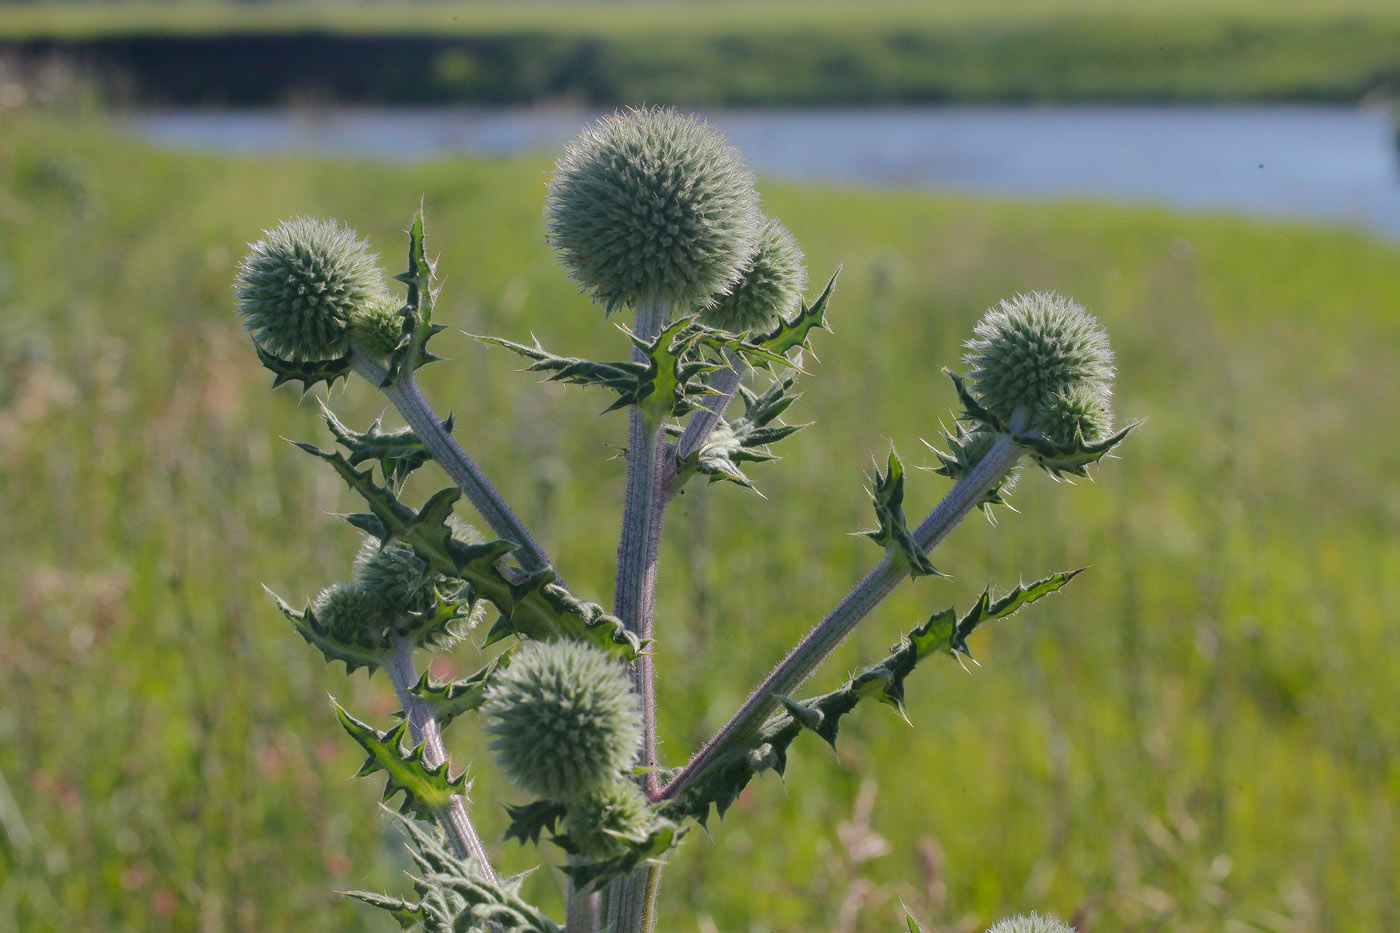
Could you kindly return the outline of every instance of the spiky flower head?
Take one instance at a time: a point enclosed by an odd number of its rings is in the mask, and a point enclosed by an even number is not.
[[[1073,928],[1050,916],[1042,917],[1035,912],[1002,920],[989,929],[986,933],[1076,933]]]
[[[404,318],[399,314],[400,304],[386,295],[381,298],[353,311],[350,318],[349,339],[355,346],[376,358],[381,360],[389,356],[397,346],[403,334]]]
[[[483,706],[492,748],[505,775],[524,790],[539,797],[562,801],[581,799],[602,790],[633,763],[642,735],[641,706],[622,668],[603,652],[582,642],[530,642],[519,649],[488,690]]]
[[[1038,407],[1033,420],[1036,428],[1056,446],[1069,448],[1082,442],[1093,443],[1109,436],[1113,429],[1112,412],[1106,395],[1087,387],[1079,386],[1067,392],[1054,394]]]
[[[771,329],[779,320],[793,317],[800,305],[802,295],[807,285],[807,273],[804,254],[787,228],[771,217],[764,217],[757,248],[740,279],[728,293],[717,298],[714,305],[703,313],[700,320],[707,325],[735,333],[750,331],[763,332]]]
[[[645,841],[656,821],[641,790],[630,780],[620,778],[593,794],[577,799],[569,804],[563,827],[572,849],[578,854],[599,861],[617,857],[625,853],[629,842],[638,843]]]
[[[684,312],[701,309],[734,286],[757,246],[760,227],[758,200],[752,178],[736,150],[704,122],[669,109],[643,108],[613,114],[586,130],[566,147],[550,179],[546,207],[547,234],[573,278],[609,311],[647,299],[664,301]]]
[[[239,315],[257,343],[270,354],[286,361],[325,360],[340,357],[348,350],[352,316],[360,309],[385,296],[386,288],[376,257],[366,241],[358,239],[354,230],[336,221],[301,217],[285,221],[251,245],[237,272],[235,284]]]
[[[367,587],[391,613],[422,612],[432,608],[436,600],[434,589],[435,581],[426,564],[410,548],[399,545],[381,546],[376,539],[366,538],[355,559],[355,580]]]
[[[971,393],[990,414],[1004,422],[1011,422],[1013,413],[1023,407],[1032,416],[1053,403],[1054,397],[1086,392],[1108,398],[1115,367],[1106,332],[1095,318],[1074,301],[1051,291],[1016,295],[988,311],[976,327],[965,354]]]

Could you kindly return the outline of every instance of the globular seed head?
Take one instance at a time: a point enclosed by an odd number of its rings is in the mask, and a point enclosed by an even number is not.
[[[1051,916],[1042,917],[1035,912],[1002,920],[989,929],[986,933],[1075,933],[1075,929]]]
[[[570,801],[597,794],[632,765],[642,736],[641,704],[622,668],[604,652],[580,642],[529,642],[520,648],[489,688],[483,706],[492,748],[505,775],[528,793],[551,800]]]
[[[1035,428],[1057,446],[1064,448],[1074,446],[1081,442],[1093,443],[1109,436],[1113,429],[1113,418],[1108,398],[1104,393],[1081,386],[1064,393],[1056,393],[1044,401],[1036,410],[1033,420]]]
[[[256,342],[271,355],[287,361],[323,360],[341,357],[348,349],[352,316],[359,309],[384,298],[387,290],[375,256],[366,241],[358,239],[354,230],[338,222],[308,218],[293,218],[268,231],[252,247],[239,266],[235,282],[237,311]]]
[[[397,346],[403,334],[403,318],[399,313],[400,305],[386,296],[352,311],[350,319],[349,339],[354,345],[377,359],[383,359],[389,356]]]
[[[574,800],[569,804],[563,827],[574,849],[580,854],[597,861],[622,856],[627,850],[629,841],[644,841],[656,821],[641,790],[630,780],[618,779],[595,793]]]
[[[787,228],[771,217],[764,217],[757,248],[739,280],[728,293],[718,297],[713,305],[701,314],[700,323],[734,333],[769,331],[781,319],[792,318],[798,309],[808,280],[803,252]]]
[[[663,300],[685,313],[706,307],[736,284],[758,243],[760,230],[758,199],[751,175],[724,138],[700,120],[658,107],[615,113],[585,131],[566,147],[550,179],[546,207],[547,235],[572,277],[609,311],[647,299]]]
[[[1052,402],[1053,398],[1081,391],[1108,396],[1114,372],[1113,357],[1104,328],[1081,306],[1058,293],[1036,292],[1005,300],[987,313],[974,329],[974,337],[965,344],[970,390],[976,400],[994,416],[1007,423],[1019,407],[1033,414]]]

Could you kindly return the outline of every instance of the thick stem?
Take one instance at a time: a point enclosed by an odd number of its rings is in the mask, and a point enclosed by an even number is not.
[[[423,745],[424,764],[435,768],[447,759],[438,724],[430,706],[411,690],[418,680],[413,660],[413,647],[398,638],[384,665],[406,716],[414,743]],[[497,879],[484,846],[468,816],[463,797],[453,796],[445,812],[439,814],[439,822],[451,841],[459,857],[475,859],[489,882],[496,884]]]
[[[665,462],[664,425],[652,422],[639,406],[630,408],[627,455],[628,465],[621,534],[618,545],[614,612],[630,630],[646,642],[653,638],[656,580],[662,516],[665,508],[662,479]],[[653,663],[649,651],[639,658],[633,668],[633,679],[643,703],[644,731],[643,766],[657,768],[656,720]],[[662,300],[644,300],[637,304],[635,334],[643,340],[654,340],[668,322],[671,308]],[[659,789],[654,772],[647,772],[646,783],[649,794]],[[642,353],[634,347],[633,359],[642,359]]]
[[[886,557],[813,629],[752,693],[740,709],[660,792],[663,800],[676,797],[724,753],[752,736],[778,705],[777,696],[788,696],[816,669],[854,628],[909,574],[907,562]],[[961,479],[933,512],[926,517],[913,532],[915,542],[926,553],[934,547],[1009,473],[1023,452],[1011,436],[1001,436],[972,471]],[[1024,417],[1013,419],[1012,431],[1024,430]]]
[[[443,426],[421,393],[412,374],[405,374],[391,386],[383,386],[388,370],[357,348],[351,352],[351,365],[357,373],[381,390],[423,443],[431,456],[462,491],[498,537],[519,545],[516,555],[523,569],[532,572],[550,567],[548,558],[520,519]]]
[[[600,933],[600,906],[601,896],[600,892],[579,893],[570,881],[566,907],[566,920],[565,933]],[[579,861],[578,857],[569,856],[571,862]]]
[[[620,889],[609,898],[608,929],[614,933],[649,933],[655,926],[655,905],[661,871],[660,864],[640,867],[620,883]]]

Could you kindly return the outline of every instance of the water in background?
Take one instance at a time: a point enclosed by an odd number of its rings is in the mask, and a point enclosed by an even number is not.
[[[1351,223],[1400,239],[1400,152],[1388,113],[1358,108],[1301,106],[1195,107],[933,107],[735,111],[710,111],[705,116],[731,139],[756,171],[770,177],[877,186],[914,186],[1022,197],[1081,197]],[[555,151],[597,115],[577,110],[447,108],[443,109],[360,109],[325,111],[163,111],[132,115],[127,121],[141,136],[171,146],[253,153],[300,151],[337,156],[414,160],[462,152],[492,155]]]

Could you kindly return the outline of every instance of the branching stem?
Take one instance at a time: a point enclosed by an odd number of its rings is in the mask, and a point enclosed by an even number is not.
[[[853,629],[910,573],[905,561],[887,556],[812,630],[752,693],[740,709],[660,792],[661,799],[673,799],[732,747],[752,737],[778,705],[777,697],[790,695],[830,654]],[[1024,452],[1011,435],[1001,436],[975,468],[960,480],[939,505],[913,531],[915,542],[927,554],[999,484]],[[1018,412],[1012,423],[1012,433],[1025,429],[1026,413]]]
[[[438,723],[429,704],[413,693],[411,688],[419,681],[415,668],[412,645],[397,638],[384,664],[398,699],[403,708],[414,743],[423,745],[423,760],[428,767],[435,768],[447,759]],[[459,857],[474,859],[480,866],[487,880],[494,884],[499,883],[485,848],[468,816],[463,797],[453,796],[445,813],[439,814],[439,821]]]
[[[524,571],[531,572],[552,566],[549,559],[519,518],[504,499],[444,427],[423,396],[412,373],[406,373],[393,385],[383,386],[388,370],[366,354],[356,349],[351,352],[351,365],[356,372],[381,390],[423,443],[431,456],[462,491],[498,537],[520,545],[515,555]]]

